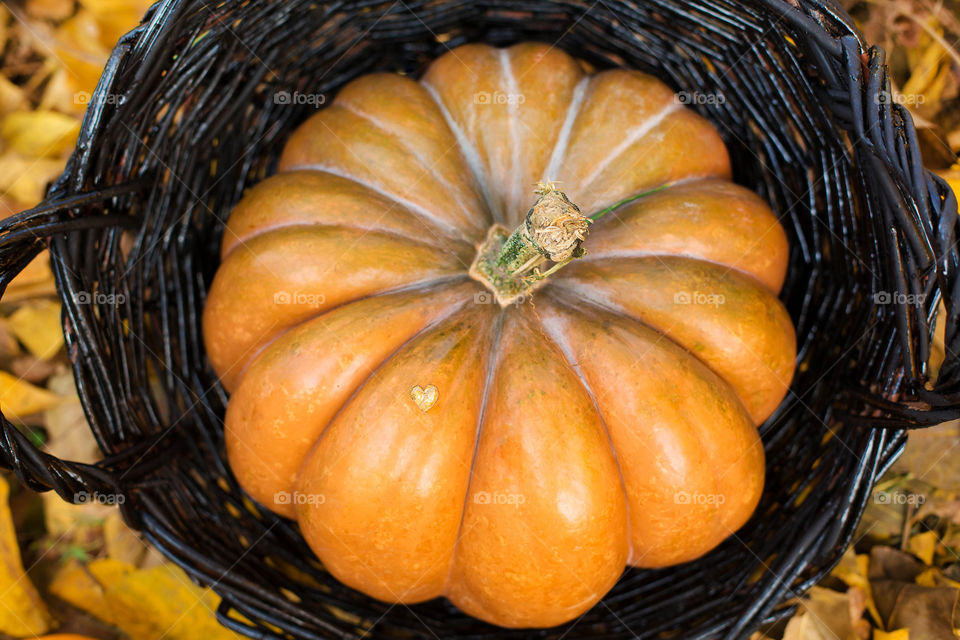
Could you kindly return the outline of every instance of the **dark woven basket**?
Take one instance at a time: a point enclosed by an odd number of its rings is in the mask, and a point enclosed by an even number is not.
[[[846,15],[831,2],[768,0],[545,1],[499,0],[321,2],[167,0],[152,7],[143,25],[120,40],[91,101],[74,155],[42,206],[0,223],[0,288],[41,250],[49,246],[64,310],[63,325],[81,399],[105,459],[93,467],[57,459],[36,450],[14,425],[3,418],[0,465],[13,468],[26,485],[76,501],[79,492],[122,494],[124,518],[195,579],[221,593],[220,621],[254,638],[473,637],[735,638],[790,612],[789,602],[830,570],[847,546],[877,476],[898,456],[906,430],[960,416],[957,203],[946,184],[923,170],[913,126],[905,110],[891,100],[882,51],[866,46]],[[246,501],[225,463],[222,420],[227,398],[205,359],[199,314],[215,269],[224,219],[245,188],[270,174],[287,135],[316,108],[274,99],[280,91],[333,95],[346,81],[377,69],[419,74],[431,60],[455,45],[474,40],[502,45],[529,39],[549,42],[600,67],[625,66],[652,72],[680,91],[723,97],[692,105],[718,126],[732,155],[736,181],[762,194],[778,212],[790,238],[792,260],[783,297],[798,330],[799,368],[789,396],[761,429],[767,456],[767,487],[754,519],[716,550],[694,563],[663,570],[629,570],[601,604],[563,628],[539,632],[499,630],[464,615],[443,599],[411,607],[389,606],[344,587],[321,569],[294,525]],[[946,357],[935,385],[929,382],[928,363],[933,319],[942,298],[946,305]]]

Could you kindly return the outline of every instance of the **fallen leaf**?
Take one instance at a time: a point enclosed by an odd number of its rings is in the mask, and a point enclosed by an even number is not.
[[[34,157],[56,157],[73,148],[79,132],[80,124],[76,118],[52,111],[16,111],[5,116],[0,124],[0,136],[15,152]]]
[[[0,475],[0,591],[3,595],[0,601],[0,632],[15,636],[33,636],[44,633],[50,628],[51,619],[46,607],[29,578],[25,573],[9,508],[9,486],[5,478]]]
[[[10,197],[20,202],[33,206],[42,200],[46,191],[47,184],[58,177],[63,171],[64,161],[60,159],[31,157],[9,150],[0,155],[0,192],[4,192]],[[5,293],[4,302],[9,301],[9,297]]]
[[[911,536],[907,546],[907,550],[914,554],[926,565],[932,565],[938,539],[936,533],[932,531],[927,531],[923,533]]]
[[[9,418],[15,419],[45,410],[55,406],[62,401],[57,395],[21,380],[4,371],[0,371],[0,410]]]
[[[48,389],[62,398],[62,402],[44,413],[44,421],[48,434],[48,443],[45,451],[58,458],[89,464],[97,462],[103,455],[92,433],[77,395],[72,371],[65,369],[49,377]]]
[[[134,530],[130,529],[124,522],[118,511],[114,510],[107,517],[103,524],[103,533],[106,550],[108,557],[135,566],[139,566],[146,554],[148,547]]]
[[[878,629],[873,629],[873,640],[910,640],[909,629],[900,629],[888,632]]]
[[[199,588],[180,568],[169,564],[148,569],[136,569],[132,565],[107,558],[90,562],[85,568],[74,563],[65,566],[54,578],[51,584],[51,593],[65,601],[121,629],[133,640],[154,640],[161,637],[171,640],[240,640],[238,636],[218,623],[214,615],[220,599],[212,590]]]
[[[9,326],[20,341],[33,355],[43,360],[48,360],[58,353],[64,344],[64,339],[61,321],[61,308],[59,302],[46,299],[42,299],[21,304],[8,318]]]

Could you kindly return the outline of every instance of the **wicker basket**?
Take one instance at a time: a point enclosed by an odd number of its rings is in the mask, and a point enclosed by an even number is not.
[[[37,450],[4,418],[0,465],[12,468],[26,485],[76,501],[81,492],[123,494],[123,517],[200,584],[211,585],[224,598],[217,614],[225,625],[256,638],[423,637],[626,637],[736,638],[791,611],[790,602],[839,561],[879,474],[898,456],[906,430],[960,416],[957,203],[946,184],[923,170],[911,118],[891,97],[882,51],[865,45],[848,17],[830,1],[778,0],[536,1],[508,0],[233,1],[165,0],[151,8],[143,25],[120,39],[89,106],[75,153],[43,205],[0,223],[0,286],[4,287],[38,252],[49,246],[64,309],[63,324],[79,391],[90,425],[106,457],[94,466],[59,460]],[[281,91],[333,95],[347,80],[378,69],[417,74],[446,49],[471,40],[502,45],[529,39],[552,43],[598,67],[626,66],[654,73],[679,91],[723,97],[691,105],[717,125],[732,155],[736,181],[762,194],[780,215],[791,242],[790,271],[782,296],[798,329],[799,367],[789,396],[761,429],[767,456],[767,488],[753,520],[702,560],[663,570],[629,570],[601,604],[565,627],[541,632],[501,630],[469,618],[442,599],[411,607],[386,605],[342,586],[319,566],[294,525],[247,501],[225,463],[222,420],[227,398],[206,361],[200,334],[199,313],[216,267],[222,223],[244,189],[269,174],[287,136],[316,106],[275,99]],[[932,322],[941,299],[946,303],[946,358],[933,385],[928,370]]]

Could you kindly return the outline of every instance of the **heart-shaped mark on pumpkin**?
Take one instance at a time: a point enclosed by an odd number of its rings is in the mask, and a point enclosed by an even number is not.
[[[424,412],[428,411],[436,402],[438,398],[439,392],[436,386],[430,385],[424,388],[416,384],[410,391],[410,395],[416,405]]]

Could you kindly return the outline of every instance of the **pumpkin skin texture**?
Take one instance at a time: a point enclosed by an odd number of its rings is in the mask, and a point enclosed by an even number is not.
[[[706,554],[749,519],[763,490],[764,453],[757,429],[787,394],[796,356],[794,328],[777,296],[786,276],[787,238],[771,209],[756,195],[730,182],[730,161],[722,141],[710,123],[681,105],[666,85],[640,72],[617,70],[588,74],[572,57],[546,45],[526,42],[503,50],[470,43],[437,59],[419,80],[384,73],[358,78],[291,135],[273,175],[248,192],[226,222],[221,261],[204,309],[203,330],[209,361],[231,395],[225,419],[225,451],[239,482],[256,501],[296,522],[324,566],[343,583],[386,602],[415,603],[443,596],[470,615],[506,627],[548,627],[570,621],[590,608],[615,584],[626,566],[665,567]],[[499,304],[470,268],[493,224],[514,230],[531,210],[534,183],[552,181],[587,216],[649,191],[595,220],[582,244],[587,253],[537,281],[521,304]]]

